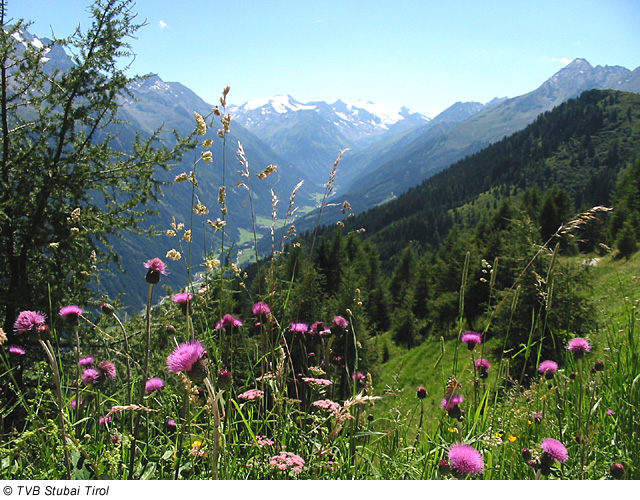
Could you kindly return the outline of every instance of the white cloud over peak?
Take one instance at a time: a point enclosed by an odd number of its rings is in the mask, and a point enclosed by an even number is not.
[[[553,62],[557,62],[565,64],[567,64],[571,63],[573,59],[565,58],[557,58],[553,57],[555,58],[547,58],[548,61]]]

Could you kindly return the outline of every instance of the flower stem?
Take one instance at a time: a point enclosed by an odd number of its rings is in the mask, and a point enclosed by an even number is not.
[[[46,342],[41,339],[39,341],[45,352],[49,360],[53,372],[56,385],[56,391],[59,414],[59,419],[60,429],[63,435],[62,439],[64,454],[64,462],[67,474],[67,479],[71,480],[71,471],[69,455],[66,438],[64,437],[65,431],[65,419],[63,409],[63,401],[59,368],[56,360],[53,354],[53,349],[49,341]],[[76,400],[77,405],[80,403]]]
[[[146,309],[146,344],[142,378],[140,383],[139,400],[139,405],[142,406],[144,402],[145,386],[148,375],[149,353],[150,349],[151,327],[151,308],[152,296],[154,284],[150,282]],[[131,445],[131,451],[129,467],[129,474],[128,478],[132,480],[135,465],[136,447],[142,412],[137,412],[135,420],[135,424],[133,430],[133,437]]]

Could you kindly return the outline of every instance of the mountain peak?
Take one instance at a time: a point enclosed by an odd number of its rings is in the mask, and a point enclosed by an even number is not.
[[[585,68],[590,69],[594,68],[592,66],[586,59],[582,58],[577,58],[573,60],[568,64],[567,64],[566,68]]]

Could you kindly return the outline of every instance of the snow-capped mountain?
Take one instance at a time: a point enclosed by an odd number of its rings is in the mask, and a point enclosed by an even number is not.
[[[355,146],[359,146],[359,142],[369,143],[374,141],[376,137],[391,130],[398,132],[426,124],[429,120],[426,116],[412,112],[405,107],[397,109],[367,101],[346,102],[340,99],[332,103],[317,101],[306,103],[301,103],[289,95],[280,95],[272,97],[250,101],[240,106],[233,106],[229,109],[235,120],[253,132],[259,134],[260,129],[289,120],[292,113],[312,111],[333,124],[342,135]]]
[[[310,177],[318,182],[324,182],[340,150],[349,148],[353,151],[360,150],[378,141],[386,134],[396,134],[422,126],[429,122],[429,118],[404,108],[397,109],[362,101],[350,103],[340,100],[330,103],[322,101],[301,103],[289,95],[281,95],[250,101],[240,106],[229,106],[229,111],[234,121],[240,124],[263,140],[279,154],[305,171]]]

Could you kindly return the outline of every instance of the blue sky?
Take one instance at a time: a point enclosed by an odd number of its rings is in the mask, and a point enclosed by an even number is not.
[[[640,66],[640,0],[482,0],[397,0],[393,1],[359,0],[138,0],[135,7],[139,20],[148,22],[132,43],[137,56],[131,68],[137,74],[156,73],[166,81],[179,81],[213,104],[226,84],[231,86],[229,101],[235,104],[279,94],[289,94],[301,102],[342,99],[349,101],[364,100],[395,107],[404,106],[432,117],[457,101],[488,101],[494,97],[513,97],[533,90],[572,59],[582,57],[594,65],[618,65],[633,69]],[[34,21],[31,31],[40,37],[69,35],[76,25],[86,26],[88,2],[81,0],[8,0],[8,16]]]

